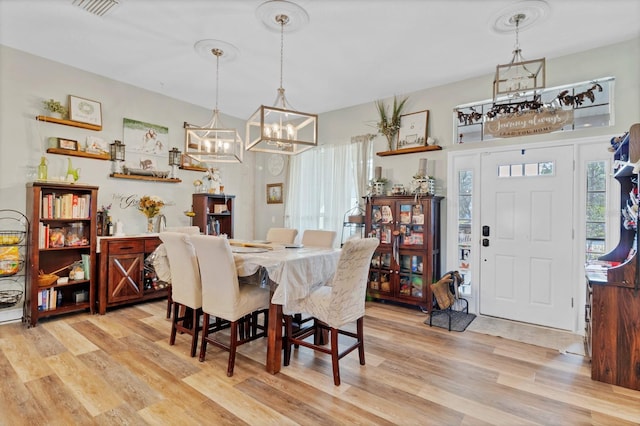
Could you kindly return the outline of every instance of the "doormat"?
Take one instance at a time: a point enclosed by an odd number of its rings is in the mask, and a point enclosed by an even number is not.
[[[451,316],[451,331],[463,332],[472,321],[476,318],[476,314],[469,314],[459,311],[449,311],[448,313],[443,311],[444,312],[438,312],[433,315],[432,326],[433,326],[449,330],[449,313]],[[424,323],[429,326],[429,319],[425,319]]]

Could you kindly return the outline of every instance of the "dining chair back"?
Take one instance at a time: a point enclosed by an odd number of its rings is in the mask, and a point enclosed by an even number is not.
[[[288,244],[292,244],[294,243],[298,233],[298,229],[284,228],[270,228],[267,233],[266,238],[267,241],[275,243]]]
[[[164,264],[163,254],[166,256],[166,250],[163,244],[158,250],[158,253],[160,258],[155,261],[153,265],[159,279],[161,275],[168,275],[168,278],[165,277],[164,281],[169,283],[167,290],[167,306],[166,319],[170,318],[171,314],[171,309],[173,305],[171,279],[169,266]],[[165,232],[177,232],[192,235],[200,234],[200,228],[197,226],[177,226],[173,227],[166,227]]]
[[[303,246],[320,247],[333,247],[336,237],[336,231],[318,230],[305,230],[303,233],[301,242]]]
[[[291,315],[285,315],[286,341],[284,365],[290,364],[291,345],[305,346],[331,355],[334,381],[335,386],[340,384],[340,378],[338,360],[358,348],[360,365],[365,365],[363,326],[363,320],[365,312],[365,300],[369,269],[372,256],[379,244],[379,240],[375,238],[349,239],[344,243],[333,280],[328,284],[320,287],[300,302],[301,310],[314,318],[313,326],[304,328],[294,332],[293,327],[293,320]],[[355,342],[342,351],[338,350],[338,334],[354,338]],[[329,348],[316,340],[322,329],[329,331]],[[356,320],[356,333],[341,328],[345,325]],[[310,342],[305,339],[314,336],[314,342]]]
[[[202,311],[202,292],[200,272],[194,246],[190,243],[188,234],[175,232],[161,232],[160,238],[165,247],[171,273],[171,297],[174,308],[170,340],[170,345],[175,344],[177,330],[192,335],[191,356],[195,356],[198,338],[198,334],[201,329],[200,318]]]
[[[236,350],[238,346],[266,335],[267,325],[267,314],[270,301],[270,289],[254,285],[239,285],[235,263],[229,242],[226,238],[206,235],[195,235],[190,237],[198,257],[202,284],[202,304],[205,324],[211,315],[228,322],[227,326],[211,329],[206,327],[203,331],[199,360],[204,362],[206,352],[207,342],[229,351],[229,357],[227,375],[232,377],[234,367]],[[230,341],[228,345],[216,339],[214,334],[224,328],[230,328]],[[263,323],[259,325],[258,318],[261,312],[264,317]]]

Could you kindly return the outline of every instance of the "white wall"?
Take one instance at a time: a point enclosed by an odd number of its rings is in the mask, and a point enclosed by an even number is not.
[[[207,123],[212,111],[8,48],[0,45],[0,208],[12,208],[23,212],[25,204],[25,183],[33,180],[36,166],[50,136],[82,140],[88,135],[99,136],[111,143],[115,139],[122,140],[122,117],[168,126],[171,146],[183,147],[183,122]],[[499,140],[485,143],[492,146],[559,140],[623,133],[632,123],[640,121],[640,38],[559,58],[547,58],[547,87],[555,86],[607,76],[616,76],[615,95],[615,124],[611,127]],[[383,175],[395,183],[409,184],[421,158],[429,158],[428,172],[436,177],[438,194],[446,194],[447,150],[462,150],[479,145],[454,145],[452,141],[453,129],[453,108],[457,105],[491,98],[493,70],[488,70],[487,75],[455,83],[410,93],[406,112],[429,110],[428,133],[445,149],[441,151],[374,158],[375,164],[383,167]],[[264,184],[280,182],[288,184],[285,173],[277,177],[270,177],[265,171],[266,154],[245,153],[245,163],[220,166],[226,191],[236,195],[236,216],[235,233],[238,238],[263,238],[269,226],[281,226],[283,222],[283,205],[266,205]],[[100,186],[99,205],[111,203],[113,194],[150,194],[173,200],[176,204],[165,209],[170,225],[186,224],[189,220],[181,213],[189,208],[193,188],[191,184],[201,173],[180,171],[181,184],[141,182],[108,178],[111,162],[74,158],[73,165],[82,169],[80,181]],[[33,117],[42,113],[41,100],[51,98],[64,100],[68,93],[100,101],[103,109],[103,131],[95,132],[36,121]],[[319,114],[319,140],[321,144],[349,143],[351,136],[375,132],[376,111],[373,98],[369,103]],[[126,232],[143,232],[145,217],[132,209],[123,210],[116,207],[113,211],[114,217],[126,221]],[[66,170],[66,156],[48,155],[50,174]],[[235,126],[244,137],[244,118],[226,117],[222,118],[227,127]],[[386,151],[386,140],[382,137],[376,137],[375,151]],[[441,213],[446,217],[446,199]],[[403,78],[399,67],[397,79]]]
[[[129,195],[156,195],[175,203],[163,209],[169,226],[188,225],[190,220],[182,213],[190,208],[194,179],[202,177],[203,173],[179,170],[177,175],[183,182],[178,184],[109,178],[112,162],[50,154],[45,154],[49,137],[61,137],[82,142],[88,136],[97,136],[110,143],[114,140],[123,140],[123,117],[165,126],[169,128],[169,145],[184,150],[183,123],[202,124],[209,122],[212,111],[105,78],[0,45],[0,193],[0,207],[25,212],[25,183],[34,180],[36,167],[42,154],[49,160],[48,177],[65,174],[68,158],[72,158],[73,166],[81,169],[80,182],[99,186],[98,206],[113,203],[112,216],[124,222],[126,234],[140,233],[146,229],[144,216],[134,208],[122,209],[113,197],[118,194]],[[219,164],[226,193],[235,194],[235,237],[253,239],[255,157],[254,153],[245,153],[244,164]],[[42,100],[52,98],[65,102],[69,93],[101,102],[103,117],[103,130],[99,132],[37,121],[34,116],[44,114],[41,106]],[[222,120],[226,127],[237,127],[244,135],[244,121],[223,115]]]

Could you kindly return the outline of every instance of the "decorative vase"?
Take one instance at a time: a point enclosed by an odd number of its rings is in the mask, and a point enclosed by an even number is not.
[[[146,232],[149,233],[153,233],[154,227],[153,219],[152,217],[148,217],[147,220],[147,228]]]

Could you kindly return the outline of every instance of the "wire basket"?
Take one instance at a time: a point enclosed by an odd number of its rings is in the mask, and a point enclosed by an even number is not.
[[[5,308],[13,306],[17,304],[21,299],[24,291],[18,290],[0,290],[0,308]]]
[[[26,232],[17,230],[0,230],[0,245],[13,245],[20,244],[23,240]]]
[[[22,270],[24,265],[24,259],[11,259],[9,260],[0,260],[0,277],[6,277],[11,276],[16,274]]]

